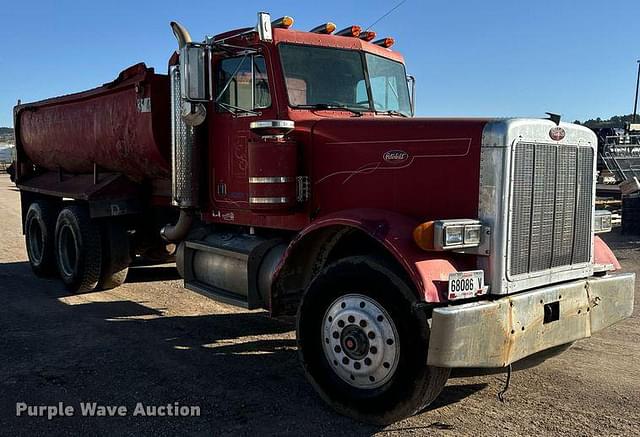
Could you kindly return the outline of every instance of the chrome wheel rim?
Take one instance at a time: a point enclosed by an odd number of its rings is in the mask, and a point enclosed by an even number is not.
[[[322,320],[322,340],[324,354],[334,372],[344,381],[351,386],[362,389],[372,389],[382,386],[392,378],[397,367],[400,350],[399,337],[395,324],[385,309],[375,299],[359,294],[347,294],[335,300],[329,307]]]

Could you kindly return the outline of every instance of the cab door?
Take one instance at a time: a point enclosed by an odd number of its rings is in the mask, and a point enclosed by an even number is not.
[[[211,154],[210,191],[211,201],[215,208],[222,211],[227,210],[249,209],[248,194],[249,189],[248,178],[248,142],[252,134],[249,129],[250,123],[257,120],[274,118],[276,111],[272,102],[270,80],[267,71],[267,63],[264,56],[256,54],[220,58],[214,65],[215,76],[213,121],[210,134]]]

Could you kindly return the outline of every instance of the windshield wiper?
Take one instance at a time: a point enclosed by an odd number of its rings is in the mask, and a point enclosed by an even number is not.
[[[409,117],[408,115],[398,111],[394,110],[388,110],[386,111],[376,111],[375,113],[379,115],[394,115],[403,117],[407,118]]]
[[[344,105],[319,103],[317,104],[302,105],[298,105],[295,107],[306,109],[334,110],[345,110],[362,117],[364,111],[361,111],[351,107]]]

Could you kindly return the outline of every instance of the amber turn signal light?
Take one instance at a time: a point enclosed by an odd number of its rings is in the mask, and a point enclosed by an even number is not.
[[[413,236],[414,240],[419,247],[424,250],[434,250],[434,221],[430,221],[421,224],[416,227],[413,232]]]

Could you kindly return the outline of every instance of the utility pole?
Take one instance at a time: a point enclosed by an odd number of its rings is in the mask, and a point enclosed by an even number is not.
[[[636,90],[634,104],[634,109],[633,114],[632,123],[636,123],[637,113],[638,98],[638,94],[640,86],[640,60],[637,61],[638,65],[638,70],[637,77]]]

